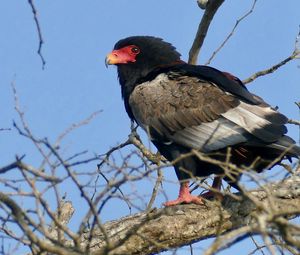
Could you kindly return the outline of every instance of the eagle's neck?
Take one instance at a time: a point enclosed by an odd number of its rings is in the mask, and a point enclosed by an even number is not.
[[[158,75],[162,72],[167,71],[173,67],[178,65],[182,65],[184,62],[179,59],[174,59],[176,60],[171,59],[171,61],[156,61],[160,64],[150,63],[144,63],[137,65],[133,63],[122,65],[118,65],[118,75],[121,88],[122,97],[124,101],[125,107],[128,114],[131,119],[135,119],[130,108],[129,102],[129,98],[135,87],[141,83],[154,79]]]
[[[118,67],[118,74],[119,80],[121,87],[122,98],[123,98],[126,110],[130,118],[133,120],[134,118],[129,105],[129,98],[135,87],[140,83],[139,81],[141,80],[149,74],[154,68],[147,68],[139,69],[135,68],[131,65],[121,65],[119,66]]]

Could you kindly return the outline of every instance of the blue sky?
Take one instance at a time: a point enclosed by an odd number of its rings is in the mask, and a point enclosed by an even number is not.
[[[173,44],[182,55],[182,59],[186,60],[202,14],[195,1],[171,0],[155,0],[151,1],[135,0],[92,0],[88,1],[68,0],[63,1],[53,0],[35,1],[39,14],[39,19],[45,43],[42,50],[46,63],[44,71],[37,53],[38,39],[32,13],[27,1],[11,0],[0,2],[0,29],[1,33],[0,48],[0,128],[10,128],[13,120],[18,120],[14,105],[11,83],[14,82],[17,89],[21,106],[25,112],[27,121],[35,134],[40,137],[48,137],[53,143],[59,134],[73,123],[80,121],[95,111],[102,110],[98,117],[88,125],[76,130],[63,141],[65,156],[87,149],[91,155],[104,153],[111,147],[126,139],[130,129],[130,123],[123,106],[115,68],[106,69],[104,63],[105,56],[119,39],[133,35],[152,35],[161,37]],[[264,0],[257,3],[254,13],[241,23],[233,37],[217,56],[211,65],[221,70],[228,71],[243,79],[257,71],[269,67],[290,55],[294,48],[294,43],[300,21],[299,13],[300,5],[299,0],[291,0],[284,3],[277,0]],[[258,79],[248,86],[251,91],[261,96],[272,105],[278,105],[280,110],[290,118],[299,119],[299,112],[294,102],[300,100],[300,64],[298,60],[288,64],[273,74]],[[244,14],[252,5],[252,1],[235,1],[231,0],[224,3],[213,21],[199,59],[199,64],[204,63],[228,34],[238,18]],[[26,162],[37,165],[40,159],[32,145],[13,131],[1,131],[0,136],[0,166],[10,163],[14,160],[16,154],[21,155],[26,154]],[[104,220],[112,219],[129,213],[125,206],[119,211],[117,203],[112,203],[103,214]],[[169,197],[177,197],[177,185],[165,183],[164,187]],[[299,132],[297,127],[289,125],[289,135],[299,141]],[[147,195],[152,191],[151,182],[146,185],[138,185],[134,188],[142,187]],[[166,178],[176,181],[175,172],[169,171],[165,173]],[[157,201],[156,206],[160,206],[165,199],[161,196]],[[250,251],[255,246],[248,241],[247,247]],[[66,186],[66,191],[72,197],[71,187]],[[234,249],[239,252],[242,245],[238,245]],[[184,250],[178,254],[189,254]],[[222,254],[233,254],[225,250]]]

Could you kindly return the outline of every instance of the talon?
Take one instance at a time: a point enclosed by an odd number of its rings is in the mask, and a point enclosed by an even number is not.
[[[203,199],[200,197],[191,195],[189,189],[189,183],[187,182],[185,182],[181,184],[178,198],[176,200],[168,201],[163,204],[166,206],[172,206],[185,203],[185,204],[189,204],[191,203],[201,205],[205,204],[204,203]]]
[[[203,205],[204,203],[203,199],[201,197],[195,196],[189,195],[191,196],[185,197],[180,197],[175,200],[168,201],[164,203],[164,206],[169,207],[167,206],[172,206],[182,204],[188,204],[192,203],[194,204]]]
[[[212,188],[216,190],[216,191],[211,190],[202,194],[201,197],[209,200],[215,198],[217,200],[222,201],[224,198],[224,196],[219,192],[221,188],[221,186],[222,178],[218,176],[216,178],[215,176],[212,186]]]

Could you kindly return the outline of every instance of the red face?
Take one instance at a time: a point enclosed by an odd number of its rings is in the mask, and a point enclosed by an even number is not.
[[[130,46],[126,46],[117,50],[113,50],[112,52],[107,55],[105,61],[106,65],[110,65],[115,64],[113,65],[132,63],[136,62],[136,56],[140,53],[140,49],[137,46],[133,45],[128,45]]]

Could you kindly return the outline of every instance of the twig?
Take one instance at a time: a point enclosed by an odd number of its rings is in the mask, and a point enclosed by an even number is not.
[[[295,102],[296,106],[297,105],[299,112],[299,117],[300,115],[300,100],[299,102]],[[299,126],[299,141],[298,141],[300,145],[300,124]],[[297,123],[297,125],[298,125],[298,124]]]
[[[160,186],[163,178],[163,175],[161,169],[158,169],[157,172],[157,179],[153,188],[152,194],[149,202],[147,206],[146,211],[152,210],[151,209],[157,195],[159,186],[159,184]]]
[[[206,8],[200,23],[192,46],[189,52],[189,58],[188,63],[191,64],[196,64],[199,53],[202,46],[207,33],[208,29],[213,18],[218,9],[222,4],[225,0],[210,0],[212,1],[208,1]]]
[[[5,205],[6,206],[11,210],[11,214],[15,220],[18,225],[26,235],[33,244],[37,246],[41,250],[48,251],[55,254],[66,255],[79,255],[80,253],[70,249],[69,251],[65,248],[62,246],[53,245],[39,239],[30,228],[28,224],[28,218],[24,211],[21,208],[17,203],[6,195],[4,193],[0,192],[0,203]]]
[[[247,255],[252,255],[256,253],[256,251],[260,251],[262,255],[266,255],[265,254],[263,250],[263,248],[265,248],[264,244],[263,246],[261,246],[259,245],[254,238],[252,234],[249,235],[251,239],[256,247],[256,249],[252,252]]]
[[[197,0],[197,3],[200,8],[204,10],[205,9],[206,9],[207,4],[209,0]]]
[[[115,187],[115,188],[112,192],[112,194],[116,192],[118,190],[121,194],[124,199],[124,200],[126,203],[130,212],[131,215],[131,210],[132,210],[131,206],[128,200],[122,191],[120,187]],[[101,175],[108,185],[110,184],[110,180],[103,174],[99,168],[98,167],[98,171],[99,175]],[[95,181],[95,187],[94,192],[91,198],[91,201],[93,201],[97,191],[96,186],[96,184],[99,178],[100,177],[98,175]],[[104,202],[103,204],[98,210],[99,214],[100,212],[101,211],[103,206],[104,206]]]
[[[293,52],[293,54],[288,57],[277,64],[273,66],[272,67],[258,72],[254,74],[248,78],[244,80],[243,81],[244,85],[245,84],[249,83],[253,81],[257,78],[261,76],[263,76],[272,73],[292,60],[296,58],[299,53]]]
[[[209,65],[218,52],[221,50],[233,35],[240,22],[250,15],[253,11],[257,2],[257,0],[254,0],[252,6],[250,10],[237,20],[236,21],[236,22],[230,33],[229,33],[225,39],[221,44],[213,53],[206,63],[205,64],[205,65]]]
[[[104,158],[97,166],[99,171],[100,169],[101,168],[103,164],[107,162],[110,156],[113,152],[118,150],[131,144],[129,140],[129,139],[124,142],[112,148],[104,154],[100,155],[99,156],[99,157],[104,156]]]
[[[300,39],[300,29],[299,27],[299,31],[296,37],[295,44],[295,48],[292,54],[288,57],[277,64],[276,64],[269,68],[258,72],[254,74],[248,78],[242,81],[245,84],[249,83],[253,81],[257,78],[261,76],[263,76],[272,73],[292,60],[299,58],[300,58],[300,47],[299,43]]]
[[[34,0],[28,0],[28,2],[30,6],[33,13],[34,20],[36,25],[36,28],[38,33],[39,43],[38,50],[37,52],[41,59],[42,63],[42,69],[46,68],[45,67],[46,62],[42,54],[42,45],[44,44],[44,40],[43,38],[41,29],[40,24],[38,18],[38,13],[33,1]]]
[[[300,121],[298,120],[289,119],[288,122],[290,124],[292,124],[300,126]]]
[[[251,234],[251,226],[248,226],[246,225],[231,231],[227,233],[222,236],[220,236],[220,240],[218,242],[214,242],[205,252],[204,255],[210,255],[215,254],[220,251],[233,245],[241,240],[241,238],[249,237],[248,236],[250,232]]]
[[[64,131],[63,132],[63,133],[59,135],[55,143],[55,147],[59,145],[60,143],[65,137],[66,136],[74,130],[77,129],[77,128],[88,124],[96,117],[101,113],[102,113],[102,110],[97,110],[99,111],[96,111],[91,114],[86,118],[76,123],[74,123]]]
[[[161,161],[165,162],[166,160],[163,156],[159,154],[155,154],[145,147],[144,145],[136,133],[131,133],[131,136],[130,134],[129,139],[130,143],[134,145],[143,155],[145,157],[151,162],[154,164],[159,165]]]
[[[21,160],[26,156],[24,155],[20,158],[16,158],[18,159],[14,162],[6,166],[0,168],[0,174],[2,174],[8,171],[19,167],[19,164]]]

